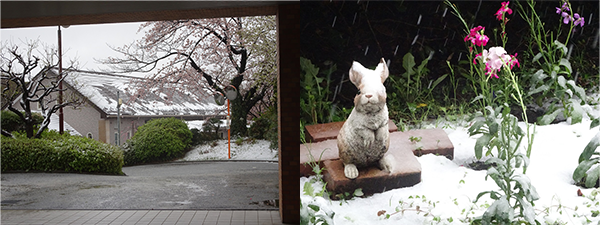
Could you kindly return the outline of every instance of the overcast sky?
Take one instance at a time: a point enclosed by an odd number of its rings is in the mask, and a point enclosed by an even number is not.
[[[130,43],[143,37],[143,32],[137,33],[140,23],[139,21],[134,23],[121,23],[90,25],[73,25],[67,28],[61,28],[62,33],[63,67],[67,67],[69,60],[77,58],[79,63],[79,69],[100,71],[101,70],[110,69],[106,66],[98,63],[93,59],[104,59],[110,56],[120,57],[117,53],[109,48],[109,46],[119,47]],[[57,26],[49,27],[20,28],[10,29],[0,29],[0,35],[3,44],[6,39],[14,43],[20,45],[27,40],[34,40],[39,38],[41,42],[47,45],[58,46]]]

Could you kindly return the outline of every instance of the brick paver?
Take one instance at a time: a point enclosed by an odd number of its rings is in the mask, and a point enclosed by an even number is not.
[[[72,224],[125,225],[131,224],[132,225],[142,224],[147,225],[155,224],[166,225],[192,224],[233,225],[263,224],[268,225],[277,225],[282,224],[280,216],[278,211],[205,211],[183,210],[1,210],[1,224],[5,225],[28,224],[44,224],[48,225],[59,224]]]

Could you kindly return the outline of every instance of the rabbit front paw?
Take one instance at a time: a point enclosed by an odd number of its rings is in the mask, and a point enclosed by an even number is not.
[[[393,155],[387,154],[379,161],[380,167],[380,169],[387,172],[392,172],[394,168],[394,163],[395,161]]]
[[[357,167],[353,164],[346,164],[344,167],[344,172],[346,177],[350,179],[354,179],[358,177],[359,173]]]

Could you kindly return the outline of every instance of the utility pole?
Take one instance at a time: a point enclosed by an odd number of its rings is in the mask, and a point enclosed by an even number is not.
[[[59,72],[58,76],[59,82],[58,87],[59,85],[58,102],[59,105],[63,103],[62,76],[62,49],[61,30],[59,25],[58,28],[58,46],[59,66]],[[58,115],[59,117],[59,133],[62,134],[64,133],[64,121],[63,108],[61,107],[60,106]]]
[[[59,88],[58,99],[58,103],[59,105],[63,103],[63,95],[62,74],[62,38],[60,26],[58,26],[58,47],[59,67],[59,71],[58,78],[59,82],[58,86]],[[62,134],[64,133],[64,122],[63,107],[60,107],[59,110],[58,114],[59,118],[59,133]],[[71,25],[62,25],[65,29],[69,27]]]
[[[121,130],[120,126],[121,124],[120,113],[120,108],[122,104],[122,101],[119,96],[121,92],[117,91],[117,100],[118,98],[117,107],[117,134],[118,134],[116,138],[116,142],[119,147],[120,145],[121,134]]]

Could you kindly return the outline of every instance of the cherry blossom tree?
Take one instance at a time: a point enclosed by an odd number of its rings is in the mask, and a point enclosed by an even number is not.
[[[262,16],[260,17],[226,18],[198,19],[148,22],[141,25],[138,32],[144,31],[145,35],[142,39],[121,47],[110,47],[123,57],[111,57],[99,61],[110,66],[120,72],[143,72],[148,73],[145,80],[134,85],[138,96],[143,96],[146,91],[158,89],[170,97],[174,90],[180,89],[196,93],[206,93],[200,98],[211,98],[217,91],[225,95],[224,88],[230,84],[238,90],[238,97],[231,101],[232,113],[232,120],[231,129],[233,134],[246,135],[246,123],[248,115],[253,115],[254,110],[264,102],[268,105],[273,104],[272,100],[276,82],[276,24],[274,16]]]
[[[39,138],[42,132],[48,127],[52,114],[56,113],[59,109],[68,106],[75,106],[81,104],[80,99],[73,96],[63,97],[63,101],[59,104],[57,100],[59,89],[59,82],[65,79],[68,75],[67,71],[74,68],[77,62],[71,61],[71,66],[63,71],[61,79],[57,79],[56,75],[52,76],[49,72],[51,68],[56,68],[58,65],[57,54],[51,47],[43,46],[43,51],[39,51],[40,40],[25,42],[23,48],[7,41],[3,43],[0,52],[0,72],[3,78],[7,80],[2,84],[2,92],[3,100],[10,102],[7,106],[7,109],[15,113],[20,119],[25,127],[26,134],[28,138]],[[32,110],[32,104],[38,104],[44,119],[36,132],[35,127],[35,123]],[[22,114],[12,103],[19,99],[19,105],[23,112]],[[10,133],[2,129],[2,135],[13,137]]]

